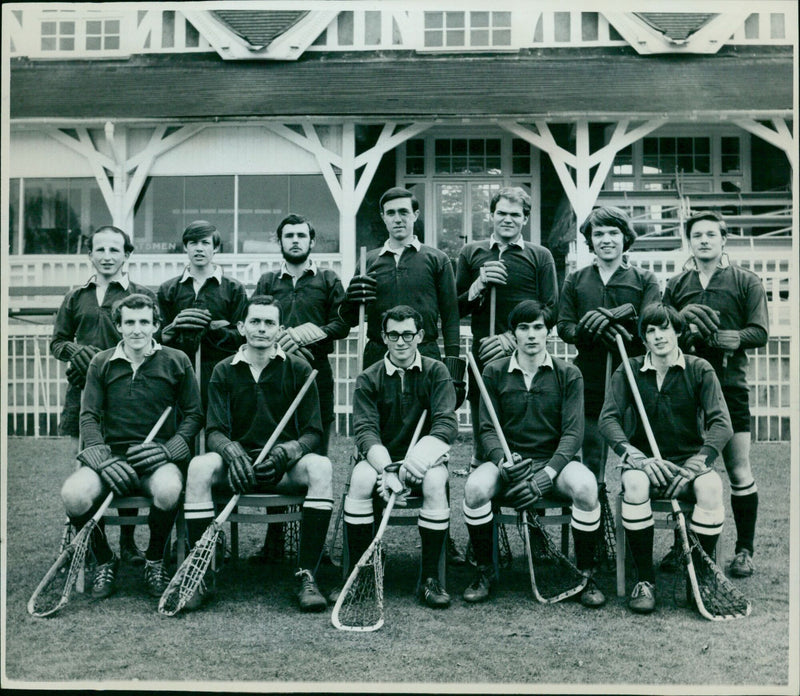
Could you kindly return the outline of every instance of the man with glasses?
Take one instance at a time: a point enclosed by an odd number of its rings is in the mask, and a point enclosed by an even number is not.
[[[418,524],[421,541],[421,580],[418,591],[421,601],[430,608],[444,608],[450,605],[450,598],[439,575],[439,562],[448,536],[450,512],[447,491],[448,472],[446,465],[450,446],[458,431],[455,413],[456,396],[448,371],[440,361],[420,354],[419,346],[426,340],[422,316],[412,307],[400,305],[386,311],[381,320],[382,337],[388,348],[387,355],[357,376],[353,407],[353,424],[359,459],[353,470],[349,490],[343,503],[350,567],[354,565],[368,547],[374,535],[373,493],[377,492],[384,501],[388,501],[391,491],[404,486],[423,498]],[[408,448],[417,423],[424,410],[428,414],[419,440],[407,455]],[[408,490],[399,495],[398,505],[404,505]]]
[[[521,187],[501,188],[490,201],[490,211],[493,231],[489,239],[473,242],[464,246],[460,251],[457,264],[456,285],[461,316],[471,316],[472,350],[480,369],[493,360],[511,355],[516,347],[508,322],[509,313],[523,300],[532,299],[540,301],[548,313],[554,312],[558,299],[557,277],[554,259],[548,249],[524,240],[521,232],[531,212],[531,199]],[[477,389],[471,389],[469,397],[475,446],[473,467],[485,461],[485,454],[480,448],[479,397]],[[495,317],[495,325],[490,327],[493,312]]]

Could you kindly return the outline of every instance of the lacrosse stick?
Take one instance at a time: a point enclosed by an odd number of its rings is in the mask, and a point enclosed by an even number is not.
[[[376,631],[384,625],[383,579],[383,558],[382,539],[394,506],[397,493],[401,491],[392,490],[375,537],[358,561],[347,579],[332,610],[331,621],[334,627],[340,630],[363,632]],[[407,453],[414,447],[420,435],[427,413],[426,409],[421,415],[410,442]]]
[[[199,392],[202,396],[202,384],[201,371],[202,367],[201,350],[201,346],[198,344],[195,355],[195,361],[194,365],[196,378]],[[197,439],[197,448],[198,454],[202,455],[205,454],[205,430],[203,427],[198,434]]]
[[[110,491],[92,517],[75,536],[58,557],[34,591],[27,605],[28,612],[33,616],[38,618],[52,615],[67,604],[79,575],[84,567],[92,535],[101,519],[113,500],[114,493]],[[172,410],[172,407],[167,407],[149,433],[143,442],[148,443],[153,440]]]
[[[555,545],[538,520],[535,510],[529,509],[521,512],[519,524],[525,545],[532,590],[535,598],[540,603],[551,604],[582,592],[589,580]],[[481,395],[504,453],[506,461],[512,461],[512,453],[504,435],[495,410],[473,356],[469,353],[467,357]],[[537,552],[532,554],[530,532],[535,530],[537,534]]]
[[[342,567],[343,547],[343,540],[340,545],[340,532],[342,528],[344,513],[344,500],[349,490],[349,477],[346,483],[337,515],[333,526],[332,547],[329,554],[332,564],[336,567]],[[359,313],[357,333],[357,366],[356,377],[360,374],[363,368],[363,354],[365,347],[365,306],[362,302],[359,306]],[[360,249],[359,275],[366,275],[366,261],[367,249],[363,245]],[[359,458],[357,449],[351,457],[351,464],[355,465]]]
[[[241,496],[238,492],[233,496],[220,513],[207,528],[176,572],[159,600],[158,609],[159,613],[172,616],[178,613],[199,588],[214,557],[218,541],[222,532],[223,525],[236,507]],[[253,464],[254,468],[265,459],[312,384],[318,373],[317,369],[312,371],[267,441]]]
[[[601,541],[597,549],[597,561],[605,562],[609,568],[613,568],[616,560],[616,548],[615,525],[612,510],[608,496],[608,492],[605,477],[605,471],[608,460],[609,446],[604,441],[598,481],[598,496],[601,509],[601,526],[602,530]],[[612,372],[612,358],[611,353],[607,352],[605,375],[605,392],[608,393]]]
[[[678,530],[682,545],[682,557],[694,601],[699,613],[708,620],[719,621],[747,617],[752,609],[750,602],[732,584],[717,565],[702,548],[695,534],[689,531],[678,501],[672,497],[673,515],[678,525]],[[616,340],[624,368],[653,456],[661,460],[661,455],[641,399],[622,338],[618,335]]]

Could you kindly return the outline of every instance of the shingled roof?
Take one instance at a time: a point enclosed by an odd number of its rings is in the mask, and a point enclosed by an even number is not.
[[[652,27],[672,40],[681,41],[686,39],[718,15],[711,13],[668,13],[650,12],[648,13],[633,13]]]
[[[293,62],[225,61],[213,54],[158,54],[134,57],[128,61],[36,61],[12,59],[10,81],[10,114],[12,119],[206,119],[248,117],[365,117],[418,119],[480,117],[585,117],[686,114],[695,115],[771,113],[792,111],[792,48],[755,48],[724,49],[715,55],[668,55],[638,56],[632,49],[544,50],[522,54],[461,56],[456,60],[440,56],[421,56],[398,52],[364,60],[363,55],[319,54]]]
[[[247,41],[251,46],[266,47],[278,36],[284,33],[301,19],[309,13],[305,11],[261,11],[239,10],[216,10],[212,13],[238,35]]]

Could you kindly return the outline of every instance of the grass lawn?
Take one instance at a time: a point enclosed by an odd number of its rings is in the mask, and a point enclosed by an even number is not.
[[[386,626],[376,633],[361,635],[334,630],[327,614],[303,615],[294,607],[292,565],[253,566],[245,560],[223,567],[216,599],[200,612],[169,618],[156,613],[157,600],[144,596],[137,570],[123,566],[118,594],[97,604],[77,595],[63,611],[51,619],[34,619],[27,614],[26,601],[54,558],[64,525],[59,487],[74,466],[67,439],[10,438],[8,444],[7,536],[7,580],[4,681],[39,682],[104,682],[110,687],[135,680],[141,689],[154,680],[186,689],[186,681],[224,683],[285,682],[339,683],[334,687],[344,691],[358,684],[425,682],[487,688],[490,683],[546,691],[555,685],[585,691],[587,684],[620,684],[620,688],[655,692],[669,685],[718,685],[722,687],[786,687],[789,673],[789,444],[762,444],[753,446],[753,462],[761,498],[754,577],[735,582],[753,603],[753,614],[745,620],[712,623],[687,609],[683,597],[673,597],[673,576],[658,576],[659,610],[651,616],[634,616],[615,595],[614,574],[605,571],[598,579],[610,602],[594,612],[572,601],[546,607],[533,601],[517,531],[508,529],[515,556],[513,568],[504,571],[493,602],[470,607],[459,598],[473,571],[468,567],[450,568],[447,586],[454,600],[450,610],[433,612],[412,597],[417,575],[418,535],[414,528],[390,527],[387,531],[389,554],[386,577]],[[337,507],[345,481],[351,442],[337,437],[332,444]],[[468,538],[460,509],[465,478],[451,477],[453,535],[462,548]],[[721,539],[722,563],[732,556],[735,535],[726,483],[726,526]],[[256,550],[263,536],[263,526],[241,526],[240,551],[245,555]],[[463,468],[470,451],[469,439],[457,443],[450,471]],[[656,536],[656,561],[667,551],[672,535],[660,530]],[[321,570],[323,592],[338,578],[330,565]],[[618,474],[609,472],[612,501],[618,489]],[[137,528],[137,540],[144,546],[147,528]]]

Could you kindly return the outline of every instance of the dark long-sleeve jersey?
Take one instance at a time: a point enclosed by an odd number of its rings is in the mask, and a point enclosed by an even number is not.
[[[188,276],[182,281],[183,276],[178,276],[163,283],[159,288],[157,295],[163,318],[162,326],[170,325],[180,311],[194,307],[207,309],[211,314],[212,321],[225,320],[229,322],[228,326],[217,329],[207,329],[201,343],[201,354],[203,363],[214,364],[236,352],[244,340],[237,330],[237,322],[244,319],[247,297],[244,286],[238,281],[223,275],[219,281],[216,277],[208,278],[195,296],[193,279]],[[181,340],[182,332],[178,331],[169,345],[182,350],[193,360],[194,356],[194,348],[186,349]]]
[[[741,343],[740,347],[725,359],[725,350],[715,347],[711,347],[699,340],[695,341],[693,347],[695,354],[711,363],[723,386],[747,387],[746,374],[747,356],[746,349],[765,346],[768,340],[769,323],[766,294],[757,275],[736,265],[729,265],[715,269],[705,290],[701,285],[697,269],[689,269],[672,278],[667,283],[662,302],[680,310],[689,304],[704,304],[718,311],[720,315],[720,330],[738,330]]]
[[[80,433],[85,447],[105,443],[117,452],[124,451],[130,444],[141,444],[166,407],[170,406],[174,409],[155,437],[156,442],[165,442],[175,435],[180,436],[189,447],[203,426],[204,418],[198,389],[191,363],[181,351],[162,346],[146,357],[134,374],[131,363],[126,359],[114,357],[116,349],[108,349],[97,354],[91,361],[82,398],[80,421]],[[180,425],[176,420],[180,413]]]
[[[684,354],[685,368],[677,364],[669,368],[659,391],[655,369],[641,370],[646,356],[631,357],[630,364],[647,415],[662,457],[677,464],[682,464],[688,457],[699,453],[707,456],[707,464],[711,465],[733,435],[730,417],[718,380],[711,365],[701,358]],[[622,365],[614,372],[598,424],[601,434],[618,455],[624,454],[627,442],[643,452],[652,454],[644,428],[636,410],[634,400]],[[636,424],[630,439],[623,428],[626,415],[633,412]]]
[[[479,275],[481,266],[488,261],[500,260],[507,266],[508,280],[505,286],[496,286],[496,319],[495,334],[509,330],[508,316],[513,308],[523,300],[537,299],[548,309],[555,312],[558,301],[557,275],[553,256],[547,248],[523,241],[523,249],[511,243],[500,255],[499,246],[487,239],[464,245],[458,256],[456,282],[461,316],[471,315],[471,327],[473,339],[473,352],[477,355],[480,340],[489,335],[490,313],[490,293],[488,289],[480,297],[469,300],[469,289]]]
[[[311,372],[311,367],[301,358],[280,352],[265,366],[256,382],[246,361],[240,360],[234,363],[235,356],[224,359],[215,366],[209,385],[206,434],[208,450],[219,453],[232,441],[238,441],[251,455],[260,451],[293,401]],[[317,450],[322,433],[317,386],[313,383],[275,443],[298,440],[306,452]]]
[[[427,410],[428,414],[421,435],[429,434],[451,445],[459,430],[455,413],[456,396],[449,374],[442,362],[421,355],[421,369],[409,368],[401,378],[401,373],[388,374],[383,359],[368,368],[357,377],[353,405],[353,422],[355,438],[358,449],[365,456],[373,445],[385,445],[393,461],[401,461],[405,456],[417,423],[423,410]]]
[[[584,431],[583,408],[583,380],[580,372],[573,364],[551,356],[552,366],[542,365],[532,379],[530,388],[526,388],[523,375],[520,370],[508,371],[513,356],[491,362],[483,371],[483,378],[504,435],[512,452],[533,460],[541,468],[548,465],[558,473],[574,458],[582,444]],[[481,399],[480,412],[480,434],[482,445],[490,460],[496,463],[506,458],[485,404]]]
[[[601,407],[605,386],[605,369],[608,352],[612,354],[612,364],[615,368],[620,362],[617,350],[609,351],[600,340],[590,343],[579,341],[576,330],[579,322],[588,311],[602,307],[610,309],[629,303],[633,305],[638,317],[645,306],[660,300],[661,293],[656,276],[651,272],[631,266],[620,266],[603,285],[597,265],[593,263],[567,276],[560,295],[557,328],[560,338],[567,343],[575,344],[579,351],[574,363],[580,369],[584,379],[584,387],[587,399],[599,400],[597,408]],[[637,317],[622,324],[634,338],[628,349],[629,355],[644,354],[644,346],[638,334]]]
[[[263,274],[257,284],[254,294],[272,295],[281,306],[282,324],[287,327],[294,327],[307,322],[315,323],[328,337],[307,347],[316,360],[326,358],[334,350],[334,341],[345,338],[349,333],[351,327],[339,316],[339,308],[345,296],[342,282],[333,270],[316,268],[316,272],[306,271],[294,283],[291,274],[272,271]]]
[[[113,281],[108,285],[101,305],[97,301],[95,281],[93,277],[84,285],[67,293],[56,316],[50,348],[51,354],[58,360],[68,362],[81,345],[91,345],[101,350],[115,347],[121,338],[111,318],[111,311],[114,303],[131,294],[144,294],[155,300],[155,294],[147,287],[128,281],[126,286],[118,281]]]
[[[410,305],[422,315],[423,342],[436,342],[439,335],[439,320],[446,355],[458,356],[460,340],[458,303],[454,275],[450,260],[444,253],[421,243],[418,251],[412,246],[406,246],[397,264],[392,253],[381,254],[383,247],[371,251],[367,254],[366,265],[367,274],[375,278],[377,282],[377,299],[366,305],[367,338],[381,344],[381,316],[387,310],[398,305]],[[341,315],[350,326],[355,326],[358,320],[357,308],[345,302],[341,307]]]

